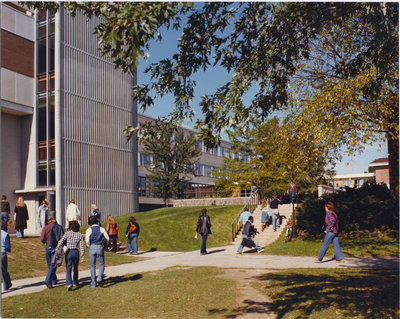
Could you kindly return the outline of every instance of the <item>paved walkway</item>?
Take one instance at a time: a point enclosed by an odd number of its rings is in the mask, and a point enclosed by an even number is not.
[[[212,248],[208,250],[209,254],[200,257],[199,251],[187,252],[142,252],[138,255],[146,258],[146,260],[115,266],[106,267],[105,272],[105,276],[110,277],[119,276],[127,274],[136,274],[151,271],[156,271],[176,266],[210,266],[224,268],[244,268],[274,270],[296,268],[370,268],[393,269],[399,269],[399,258],[346,258],[344,263],[337,263],[333,260],[326,259],[321,263],[316,263],[313,257],[273,256],[275,255],[258,254],[249,250],[240,255],[236,254],[237,244],[223,247]],[[37,277],[12,281],[13,287],[9,290],[2,293],[2,298],[17,295],[41,291],[47,289],[44,283],[44,277]],[[79,277],[81,281],[90,281],[90,270],[79,272]],[[60,271],[57,275],[59,280],[59,285],[65,285],[65,274]],[[66,271],[63,265],[60,270]]]

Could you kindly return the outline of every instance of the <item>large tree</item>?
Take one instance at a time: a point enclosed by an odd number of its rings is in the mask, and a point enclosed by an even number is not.
[[[238,127],[244,130],[254,119],[265,118],[273,111],[289,104],[292,84],[297,82],[297,76],[303,76],[305,62],[315,63],[314,43],[324,36],[324,32],[337,28],[338,35],[344,25],[349,24],[355,49],[344,58],[338,56],[332,65],[332,74],[346,81],[352,81],[363,74],[374,73],[373,81],[366,81],[361,91],[364,100],[375,101],[388,87],[386,74],[398,73],[398,3],[392,2],[371,3],[349,2],[299,2],[277,3],[255,2],[222,2],[198,3],[192,7],[188,4],[140,2],[88,3],[59,3],[73,13],[80,9],[87,17],[98,16],[103,20],[95,30],[99,37],[102,52],[112,57],[116,65],[124,71],[134,73],[138,57],[145,55],[152,40],[160,40],[162,27],[179,28],[182,15],[187,18],[178,46],[177,53],[149,66],[146,72],[151,75],[151,83],[136,87],[135,95],[143,109],[152,105],[155,98],[174,94],[176,107],[171,116],[177,119],[194,115],[191,105],[196,84],[192,77],[198,72],[214,66],[225,68],[232,76],[224,85],[202,97],[201,105],[204,118],[197,122],[202,132],[202,137],[209,146],[218,142],[221,130],[225,127]],[[389,159],[392,172],[398,170],[397,136],[390,140]],[[252,90],[256,90],[251,103],[245,104],[242,99]],[[33,3],[35,7],[58,7],[53,3]],[[398,187],[398,178],[392,177],[392,188]],[[395,111],[390,119],[397,123],[398,116]],[[131,135],[136,132],[135,128],[129,128]],[[359,29],[368,34],[358,34]],[[398,84],[392,89],[398,92]],[[334,61],[324,60],[328,64]],[[362,122],[367,126],[372,123]]]
[[[285,121],[281,124],[279,118],[275,117],[262,123],[258,123],[253,129],[245,133],[238,131],[230,133],[231,140],[233,141],[232,152],[239,155],[232,159],[225,158],[223,166],[217,174],[221,179],[216,182],[217,186],[221,184],[233,190],[238,186],[243,187],[257,186],[261,190],[264,197],[270,197],[274,194],[285,194],[290,180],[294,181],[302,192],[316,190],[316,186],[323,180],[326,173],[325,168],[329,162],[328,149],[319,147],[317,143],[309,143],[299,137]]]
[[[194,165],[201,153],[197,148],[197,140],[193,132],[185,132],[182,128],[170,123],[166,123],[158,120],[154,122],[147,122],[141,128],[141,133],[139,139],[143,148],[143,153],[153,159],[147,163],[146,168],[149,172],[146,176],[148,186],[152,194],[163,199],[166,207],[168,203],[168,199],[183,193],[190,179],[187,174],[194,173]]]

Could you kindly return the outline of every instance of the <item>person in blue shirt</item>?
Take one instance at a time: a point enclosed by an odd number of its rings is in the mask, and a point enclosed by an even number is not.
[[[3,286],[4,290],[9,290],[12,286],[11,280],[10,276],[8,272],[8,267],[7,252],[11,251],[10,237],[7,231],[7,221],[3,220],[2,219],[1,232],[1,264],[2,268]]]
[[[242,212],[239,218],[238,223],[238,225],[241,221],[243,225],[247,222],[250,216],[252,216],[252,214],[247,210],[246,210]]]

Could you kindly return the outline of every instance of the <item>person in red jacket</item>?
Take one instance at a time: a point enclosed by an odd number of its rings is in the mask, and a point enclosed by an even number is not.
[[[117,223],[111,215],[108,215],[106,227],[106,231],[109,236],[110,240],[109,241],[109,245],[108,250],[114,252],[118,251],[117,250],[117,246],[118,228]]]

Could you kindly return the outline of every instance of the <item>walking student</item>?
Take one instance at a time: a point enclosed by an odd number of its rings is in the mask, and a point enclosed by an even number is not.
[[[48,272],[45,279],[45,283],[48,288],[52,288],[57,282],[56,272],[57,268],[57,263],[52,264],[52,260],[54,256],[55,252],[55,248],[57,247],[59,240],[63,237],[64,233],[63,227],[59,225],[54,217],[55,216],[54,212],[49,214],[49,218],[46,226],[42,229],[41,238],[42,243],[46,244],[45,248],[45,252],[46,260],[48,267]]]
[[[45,199],[44,199],[41,204],[41,205],[38,210],[38,215],[37,219],[38,229],[40,233],[45,226],[48,218],[48,201]]]
[[[317,258],[316,257],[317,262],[322,262],[323,259],[328,249],[331,242],[333,243],[334,251],[336,262],[342,263],[344,262],[344,258],[338,239],[339,226],[338,225],[338,218],[334,210],[334,204],[331,202],[327,202],[325,205],[325,209],[326,213],[325,220],[326,227],[324,232],[326,233],[324,241],[319,254]]]
[[[267,200],[265,199],[262,204],[261,219],[261,231],[263,232],[265,228],[269,226],[268,220],[269,220],[267,204]]]
[[[11,279],[8,270],[8,265],[7,252],[11,251],[10,237],[7,231],[7,221],[3,220],[1,222],[1,263],[3,282],[3,289],[6,290],[10,289],[12,286]]]
[[[27,227],[27,220],[29,220],[29,217],[27,207],[22,196],[18,198],[14,211],[16,215],[15,216],[15,220],[16,220],[15,224],[15,228],[17,232],[17,237],[19,238],[23,238],[24,234],[24,229],[28,228]]]
[[[89,248],[89,256],[91,276],[91,286],[94,288],[98,286],[101,287],[103,283],[104,267],[104,245],[109,241],[109,237],[107,233],[104,228],[100,227],[97,223],[97,218],[94,216],[90,216],[88,221],[89,227],[86,232],[85,237],[86,243]],[[96,259],[99,264],[99,271],[96,279]]]
[[[76,204],[74,199],[71,199],[69,205],[67,206],[66,213],[66,222],[65,226],[68,230],[70,228],[69,226],[69,222],[74,221],[78,221],[79,224],[81,224],[81,213]]]
[[[276,230],[276,226],[280,227],[279,215],[279,211],[278,206],[281,205],[282,205],[282,203],[278,197],[279,196],[274,196],[274,197],[270,204],[272,218],[273,228],[275,232]]]
[[[206,244],[207,238],[209,234],[212,234],[211,229],[211,223],[210,218],[207,214],[207,209],[203,208],[205,209],[202,209],[202,215],[199,216],[197,223],[196,231],[196,235],[200,234],[202,238],[202,243],[200,251],[201,256],[202,255],[206,255],[207,253],[206,248]]]
[[[106,227],[106,231],[109,236],[110,240],[109,241],[109,245],[108,250],[114,252],[118,251],[117,250],[117,246],[118,228],[117,223],[111,215],[108,215]]]
[[[67,291],[71,290],[73,285],[75,287],[79,286],[78,275],[79,258],[79,254],[78,247],[80,250],[80,257],[81,262],[84,262],[85,247],[84,243],[84,239],[83,235],[79,232],[80,226],[78,221],[71,221],[70,223],[71,231],[65,233],[58,243],[56,250],[65,245],[67,248],[67,252],[65,253],[66,273],[66,281]],[[72,267],[74,268],[73,275],[73,279],[71,276]]]
[[[132,215],[129,219],[129,222],[126,231],[127,244],[128,252],[129,255],[136,255],[138,251],[138,246],[137,242],[140,231],[140,229],[139,225],[136,221],[136,220]]]
[[[9,223],[10,217],[10,205],[8,201],[7,202],[7,197],[4,195],[2,195],[1,204],[1,220],[5,220],[8,224]]]

